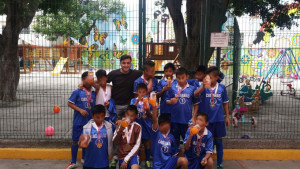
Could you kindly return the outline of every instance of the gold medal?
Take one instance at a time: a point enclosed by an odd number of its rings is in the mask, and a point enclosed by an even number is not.
[[[102,147],[102,143],[99,141],[98,140],[97,147],[98,148],[100,149]]]
[[[147,115],[145,114],[144,113],[142,117],[145,119],[147,118]]]
[[[214,108],[215,106],[215,104],[213,103],[211,103],[211,107]]]
[[[199,157],[200,155],[200,150],[199,153],[198,151],[196,155]]]
[[[89,111],[91,108],[90,104],[88,107]]]

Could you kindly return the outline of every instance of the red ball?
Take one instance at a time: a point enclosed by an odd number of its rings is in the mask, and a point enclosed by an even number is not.
[[[55,113],[59,113],[60,111],[60,107],[58,106],[54,106],[53,109],[54,114]]]

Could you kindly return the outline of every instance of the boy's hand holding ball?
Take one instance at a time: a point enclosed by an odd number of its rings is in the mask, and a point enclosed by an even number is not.
[[[110,101],[109,103],[108,101],[104,103],[105,108],[106,107],[109,107],[110,103]]]

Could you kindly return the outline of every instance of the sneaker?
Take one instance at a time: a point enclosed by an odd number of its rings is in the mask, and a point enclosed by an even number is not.
[[[223,169],[223,165],[221,164],[217,166],[217,169]]]
[[[81,163],[84,164],[84,159],[81,159]]]
[[[116,169],[116,160],[111,160],[110,167],[110,169]]]
[[[146,161],[145,164],[146,169],[151,169],[152,168],[151,165],[150,161]]]
[[[78,164],[71,163],[71,162],[64,168],[67,169],[71,169],[79,167],[76,165]]]

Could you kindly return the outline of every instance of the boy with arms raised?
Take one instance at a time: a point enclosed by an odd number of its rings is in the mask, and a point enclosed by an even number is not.
[[[152,130],[153,128],[152,136],[153,158],[153,169],[171,169],[176,168],[187,169],[188,167],[188,162],[186,158],[184,157],[175,157],[178,153],[178,149],[176,143],[176,142],[172,134],[170,134],[170,115],[168,114],[161,114],[157,119],[158,113],[157,106],[153,106],[153,112],[152,117],[153,121]]]

